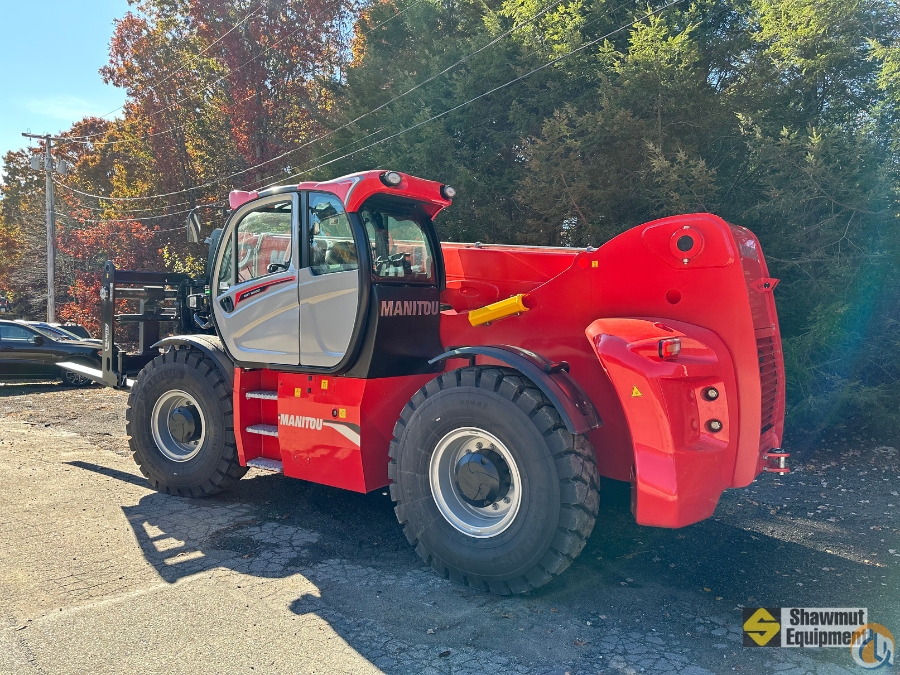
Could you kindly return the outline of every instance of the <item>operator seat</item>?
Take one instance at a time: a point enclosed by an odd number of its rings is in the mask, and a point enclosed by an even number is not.
[[[333,242],[325,257],[325,263],[329,265],[356,265],[358,260],[355,243],[339,241]]]

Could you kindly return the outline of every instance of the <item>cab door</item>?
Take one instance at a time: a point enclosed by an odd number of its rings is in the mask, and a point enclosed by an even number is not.
[[[299,272],[298,296],[300,309],[300,362],[302,366],[333,368],[341,362],[349,348],[356,323],[360,291],[359,253],[351,224],[342,202],[333,194],[310,192],[307,196],[307,208],[305,209],[303,247],[307,264]]]
[[[275,364],[296,365],[300,364],[300,319],[297,293],[299,252],[297,235],[299,224],[299,194],[294,193],[270,196],[245,204],[233,216],[220,244],[219,255],[213,275],[214,314],[219,332],[229,353],[238,362],[265,365]]]

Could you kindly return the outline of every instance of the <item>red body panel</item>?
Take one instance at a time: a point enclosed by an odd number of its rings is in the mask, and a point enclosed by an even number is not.
[[[445,245],[448,278],[472,285],[493,284],[502,298],[515,293],[528,293],[532,310],[488,325],[470,326],[464,301],[452,291],[444,299],[456,308],[442,313],[442,342],[446,345],[510,344],[534,351],[554,361],[569,361],[572,375],[592,398],[605,424],[590,434],[602,476],[635,482],[638,523],[682,526],[708,516],[724,487],[747,485],[763,467],[762,452],[780,444],[783,424],[784,382],[780,337],[770,289],[757,289],[758,281],[769,276],[757,241],[747,230],[732,227],[714,215],[700,214],[663,219],[625,232],[595,251],[582,251]],[[714,349],[717,362],[702,369],[702,375],[725,382],[729,404],[727,427],[718,436],[729,440],[713,461],[706,445],[701,452],[681,450],[694,444],[679,440],[679,429],[685,428],[684,412],[663,395],[657,366],[626,351],[632,337],[626,332],[618,345],[612,341],[600,343],[610,353],[606,372],[591,339],[606,331],[614,336],[623,325],[596,323],[592,334],[585,331],[598,319],[637,318],[683,324],[684,333]],[[646,420],[632,406],[631,388],[623,384],[629,371],[650,389],[642,398],[656,398]],[[673,244],[686,228],[694,235],[695,245],[686,259]],[[651,422],[658,427],[664,414],[668,435],[654,437],[642,425]],[[568,263],[565,270],[544,282],[545,269]],[[760,354],[767,348],[768,369],[761,387]],[[666,495],[675,494],[687,502],[676,506]],[[636,443],[644,454],[636,463]],[[515,263],[499,264],[505,255]],[[687,378],[695,377],[696,365]]]
[[[282,461],[285,475],[360,492],[366,492],[388,485],[388,452],[394,426],[404,405],[420,387],[432,379],[435,375],[367,380],[236,368],[235,373],[234,404],[239,457],[242,465],[259,456]],[[247,433],[245,428],[255,424],[266,424],[278,427],[278,437]],[[277,391],[277,400],[247,399],[246,393],[260,390]]]
[[[739,407],[731,356],[722,341],[711,331],[675,321],[657,322],[635,319],[601,319],[591,323],[586,332],[621,401],[633,443],[635,488],[633,509],[638,522],[648,525],[673,527],[703,519],[712,514],[722,490],[730,485],[736,456]],[[677,359],[660,359],[658,348],[660,340],[675,337],[681,340],[681,353]],[[717,420],[725,426],[715,434],[706,426],[709,420]],[[704,392],[713,386],[719,394],[715,400],[708,400]]]

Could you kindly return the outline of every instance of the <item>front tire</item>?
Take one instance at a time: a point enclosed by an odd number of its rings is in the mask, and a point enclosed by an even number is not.
[[[395,513],[419,556],[445,578],[498,594],[522,593],[543,585],[565,570],[582,550],[594,526],[599,504],[599,480],[593,448],[585,437],[569,434],[555,408],[531,382],[511,369],[479,366],[446,372],[420,389],[405,407],[395,428],[390,454],[391,497],[396,503]]]
[[[126,413],[126,431],[135,461],[144,475],[156,490],[186,497],[198,497],[210,495],[230,487],[246,473],[247,469],[239,463],[233,427],[232,391],[225,377],[213,361],[201,353],[188,349],[172,349],[152,360],[142,369],[130,393]]]

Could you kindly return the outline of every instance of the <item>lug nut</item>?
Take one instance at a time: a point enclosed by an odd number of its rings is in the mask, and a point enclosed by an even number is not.
[[[704,392],[704,397],[708,400],[712,401],[717,399],[719,396],[719,391],[714,387],[708,387]]]
[[[493,503],[490,507],[494,510],[498,510],[499,508],[499,507],[498,503]]]
[[[707,428],[712,432],[720,432],[723,428],[723,423],[718,420],[714,419],[707,422]]]
[[[510,499],[509,497],[505,497],[503,501],[504,501],[505,504],[509,504],[511,500]]]
[[[483,448],[483,444],[480,442],[478,442],[476,443],[476,447],[479,451],[480,450]]]

